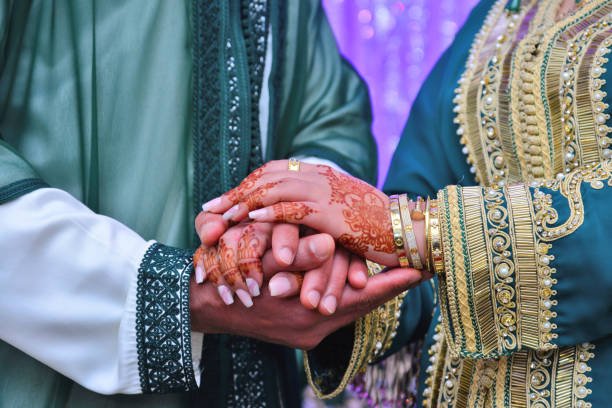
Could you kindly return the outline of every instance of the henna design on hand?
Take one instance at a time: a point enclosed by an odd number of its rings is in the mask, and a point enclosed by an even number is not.
[[[248,196],[246,200],[246,204],[250,212],[251,211],[260,208],[265,207],[261,199],[268,193],[270,189],[281,183],[279,182],[269,182],[258,188],[250,194]]]
[[[245,278],[253,275],[258,272],[262,273],[262,264],[261,257],[265,249],[253,225],[248,225],[243,232],[243,237],[240,239],[238,247],[238,268]]]
[[[221,272],[216,248],[204,248],[202,253],[204,268],[206,271],[208,280],[216,285],[220,284],[221,279]]]
[[[235,255],[233,250],[226,244],[224,240],[221,240],[218,251],[223,277],[228,285],[233,286],[240,281],[242,277],[241,277]]]
[[[343,207],[342,214],[348,227],[354,234],[345,233],[338,238],[338,242],[357,254],[363,255],[370,250],[377,252],[392,254],[395,250],[391,225],[389,215],[389,202],[378,194],[374,187],[360,180],[338,172],[327,166],[319,165],[319,173],[327,178],[331,193],[329,204],[338,204]]]
[[[303,220],[308,216],[318,212],[310,206],[304,203],[296,203],[282,202],[276,204],[273,206],[274,216],[275,221],[298,222]]]

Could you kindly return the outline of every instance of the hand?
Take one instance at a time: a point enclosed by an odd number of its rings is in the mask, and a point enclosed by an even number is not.
[[[263,341],[306,350],[312,349],[331,333],[363,316],[375,308],[407,289],[417,284],[421,278],[421,272],[413,269],[396,269],[370,277],[364,289],[357,290],[345,285],[336,313],[332,316],[324,316],[319,313],[304,308],[297,298],[285,298],[273,297],[265,290],[252,308],[245,309],[236,305],[225,306],[216,295],[214,287],[208,284],[198,285],[192,282],[190,293],[190,307],[193,330],[208,333],[225,333],[251,337]]]
[[[202,283],[207,280],[217,287],[218,294],[228,306],[234,302],[233,294],[234,292],[246,307],[251,307],[253,303],[252,298],[260,295],[260,289],[263,283],[264,260],[266,253],[270,247],[272,233],[274,226],[269,223],[241,223],[230,228],[221,236],[218,246],[201,246],[194,255],[194,263],[196,270],[196,283]],[[333,239],[327,234],[316,234],[300,239],[296,236],[295,242],[289,244],[296,255],[289,266],[285,263],[280,263],[268,255],[266,270],[282,270],[286,271],[320,269],[331,261],[335,245]]]
[[[223,218],[227,220],[239,221],[247,217],[262,222],[286,222],[306,225],[318,231],[330,234],[342,245],[354,253],[387,266],[396,266],[398,262],[395,250],[389,214],[389,200],[385,194],[364,182],[326,166],[316,166],[302,163],[300,172],[287,171],[287,161],[276,161],[268,163],[251,174],[236,188],[203,206],[204,210],[220,214],[224,212]]]
[[[367,280],[367,269],[363,261],[341,249],[334,252],[334,241],[326,234],[311,235],[300,240],[298,227],[290,224],[242,223],[228,229],[228,223],[217,214],[201,213],[196,219],[196,229],[203,243],[193,256],[196,267],[196,283],[202,283],[206,278],[214,284],[225,304],[232,304],[234,300],[232,295],[234,291],[245,306],[252,307],[252,297],[259,296],[263,278],[263,271],[267,272],[266,279],[270,279],[269,285],[272,296],[293,297],[301,291],[301,300],[304,306],[310,309],[318,308],[321,313],[329,315],[335,312],[338,301],[348,277],[349,283],[355,288],[363,288]],[[288,271],[307,271],[303,274],[295,274]],[[271,241],[273,250],[267,253]],[[212,246],[220,239],[218,247]],[[264,257],[264,263],[259,259]],[[284,271],[275,276],[278,271]]]

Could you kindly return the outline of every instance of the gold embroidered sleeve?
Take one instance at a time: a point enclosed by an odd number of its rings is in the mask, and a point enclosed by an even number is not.
[[[355,322],[353,326],[344,329],[331,336],[312,352],[304,352],[304,363],[308,381],[318,398],[327,399],[332,398],[340,394],[355,377],[359,373],[364,372],[368,365],[380,359],[390,348],[400,324],[400,312],[405,293],[396,297]],[[368,263],[370,275],[381,272],[382,267],[378,264]],[[349,348],[351,343],[350,355],[342,352]],[[343,354],[346,356],[342,362]]]
[[[487,358],[510,354],[521,349],[545,350],[564,345],[573,345],[609,334],[612,324],[608,311],[611,304],[607,296],[610,267],[601,255],[607,248],[612,219],[608,214],[612,196],[609,177],[612,166],[608,161],[595,166],[579,169],[569,174],[564,180],[530,185],[521,184],[498,188],[465,187],[451,186],[441,190],[438,196],[440,202],[445,271],[440,277],[440,298],[445,334],[452,354],[475,358]]]

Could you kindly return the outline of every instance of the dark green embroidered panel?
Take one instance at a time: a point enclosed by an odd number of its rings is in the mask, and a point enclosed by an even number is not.
[[[192,252],[170,247],[155,243],[146,252],[138,272],[137,305],[136,325],[138,360],[140,381],[143,393],[163,393],[194,390],[197,386],[195,380],[191,355],[191,331],[189,305],[189,282],[192,270]]]
[[[42,188],[49,187],[47,183],[40,179],[33,178],[16,181],[5,186],[0,187],[0,204],[7,202],[37,189]]]

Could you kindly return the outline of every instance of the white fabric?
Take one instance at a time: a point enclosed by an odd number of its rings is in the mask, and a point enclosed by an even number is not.
[[[148,242],[124,225],[108,217],[96,214],[66,192],[57,189],[48,188],[37,190],[0,206],[0,338],[8,343],[93,391],[104,394],[125,393],[141,393],[135,333],[137,272],[145,252],[153,242]],[[198,367],[202,336],[196,336],[192,349],[196,351],[194,367]]]
[[[329,166],[338,171],[348,174],[346,171],[335,163],[329,160],[317,158],[318,157],[303,156],[299,156],[294,158],[303,162],[315,165],[325,165]]]
[[[264,65],[263,80],[260,94],[259,105],[259,118],[261,141],[261,148],[262,156],[265,160],[267,148],[268,135],[269,121],[270,103],[269,80],[272,68],[273,50],[272,35],[270,31],[267,38],[266,52]]]

